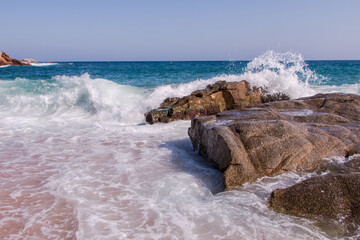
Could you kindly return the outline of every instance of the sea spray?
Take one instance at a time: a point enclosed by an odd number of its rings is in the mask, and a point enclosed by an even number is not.
[[[282,53],[277,53],[273,51],[267,51],[267,52],[251,61],[247,66],[242,76],[245,79],[255,86],[259,86],[264,88],[271,93],[275,93],[280,92],[288,94],[292,98],[303,97],[313,95],[317,92],[311,88],[311,84],[316,84],[324,78],[316,74],[311,70],[310,70],[300,54],[290,53],[292,52]]]
[[[208,79],[201,79],[188,83],[173,85],[166,85],[157,87],[150,96],[150,99],[154,99],[151,105],[158,105],[161,103],[161,99],[165,99],[167,97],[181,97],[187,95],[196,90],[205,88],[207,85],[215,83],[217,81],[240,81],[245,80],[254,86],[261,87],[271,93],[277,93],[279,92],[288,94],[291,98],[295,98],[308,96],[316,94],[318,92],[312,88],[322,83],[326,79],[322,76],[317,75],[314,71],[310,70],[308,66],[303,59],[301,55],[289,52],[283,53],[277,53],[273,51],[268,51],[247,64],[244,68],[241,74],[232,74],[228,75],[224,74]]]

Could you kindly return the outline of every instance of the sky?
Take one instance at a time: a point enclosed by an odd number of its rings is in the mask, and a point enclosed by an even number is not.
[[[305,59],[314,60],[360,60],[360,0],[303,0],[299,1],[285,0],[135,0],[17,0],[8,1],[1,0],[0,7],[2,22],[0,26],[0,50],[6,51],[10,56],[20,59],[25,58],[33,58],[40,61],[129,61],[224,60],[250,60],[269,50],[280,52],[290,51],[301,54]]]

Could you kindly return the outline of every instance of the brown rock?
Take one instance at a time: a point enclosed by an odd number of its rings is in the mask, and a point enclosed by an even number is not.
[[[320,94],[315,96],[301,99],[267,103],[248,108],[220,113],[215,116],[196,118],[192,120],[189,132],[194,148],[210,162],[214,164],[218,169],[224,172],[224,187],[229,189],[264,176],[273,176],[290,171],[312,171],[318,168],[324,158],[332,156],[344,156],[356,153],[360,143],[360,96],[349,94]]]
[[[360,224],[360,173],[340,174],[333,174],[331,173],[324,176],[314,177],[286,189],[278,189],[272,192],[269,202],[271,207],[277,211],[284,213],[302,216],[316,215],[338,220],[344,220]]]
[[[360,172],[360,155],[357,155],[353,157],[351,161],[349,161],[344,164],[345,168],[350,172]]]
[[[3,61],[10,62],[12,61],[12,58],[7,54],[5,54],[7,53],[2,51],[2,55],[0,56],[5,60]]]
[[[7,65],[9,65],[9,61],[5,58],[9,56],[4,52],[2,52],[2,54],[0,56],[0,66]]]
[[[195,117],[215,114],[226,110],[244,108],[250,104],[261,103],[261,96],[263,95],[263,91],[258,88],[254,88],[250,87],[249,83],[245,81],[237,82],[231,82],[219,81],[214,84],[207,86],[207,89],[195,91],[190,95],[182,98],[168,98],[161,104],[160,108],[151,110],[151,111],[145,114],[147,122],[151,124],[159,122],[167,123],[173,121],[182,119],[183,120],[189,120]]]
[[[19,60],[11,58],[10,56],[3,51],[1,52],[0,61],[0,65],[29,65],[28,63],[25,63]]]

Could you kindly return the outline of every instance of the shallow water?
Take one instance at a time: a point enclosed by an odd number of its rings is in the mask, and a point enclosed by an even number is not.
[[[298,55],[269,52],[249,63],[205,62],[164,63],[91,63],[72,63],[26,67],[7,67],[0,70],[0,96],[0,239],[290,239],[331,239],[343,237],[340,224],[279,214],[268,208],[268,199],[273,189],[286,187],[320,173],[297,174],[290,173],[272,178],[263,178],[254,183],[246,184],[237,191],[222,192],[222,175],[193,151],[187,133],[191,121],[179,121],[168,124],[144,125],[144,112],[158,106],[165,97],[186,95],[218,80],[228,80],[237,81],[246,79],[271,91],[285,91],[293,97],[310,95],[319,92],[342,90],[359,94],[359,82],[353,74],[343,83],[329,70],[329,76],[319,75],[317,71],[332,67],[325,63],[312,69]],[[346,72],[350,63],[335,63],[346,65]]]

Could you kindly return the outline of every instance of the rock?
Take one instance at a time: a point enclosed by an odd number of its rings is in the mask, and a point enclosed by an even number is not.
[[[260,88],[251,87],[247,81],[235,82],[231,82],[219,81],[214,84],[207,86],[207,88],[203,90],[194,91],[191,95],[180,98],[168,98],[161,104],[160,108],[151,110],[151,111],[145,114],[147,122],[151,124],[159,122],[166,123],[177,120],[189,120],[195,117],[215,114],[226,110],[243,108],[251,104],[261,103],[261,98],[264,93]]]
[[[29,58],[25,58],[27,59],[22,59],[21,62],[25,64],[38,63],[36,60]]]
[[[5,54],[7,53],[2,51],[1,57],[7,62],[11,62],[12,60],[12,58],[7,54]]]
[[[353,172],[360,172],[360,155],[357,155],[353,157],[351,161],[346,162],[344,165],[348,170],[348,171]]]
[[[261,100],[263,104],[264,103],[276,101],[290,100],[290,97],[287,95],[283,93],[276,93],[274,94],[265,94],[261,96]]]
[[[7,58],[9,56],[4,52],[3,51],[0,57],[0,66],[7,65],[9,65],[10,64]]]
[[[360,173],[340,174],[335,174],[331,173],[324,176],[314,177],[285,189],[278,189],[272,192],[270,199],[269,198],[270,207],[279,212],[301,216],[307,216],[312,215],[321,216],[332,219],[343,220],[360,224]]]
[[[1,52],[0,61],[0,66],[3,65],[30,65],[29,63],[25,63],[19,60],[15,59],[12,58],[3,51]]]
[[[360,95],[333,93],[335,94],[320,94],[310,97],[292,100],[273,102],[258,105],[254,107],[219,113],[215,116],[204,116],[193,119],[188,132],[194,147],[207,160],[215,165],[224,174],[224,188],[230,189],[263,176],[273,176],[290,171],[312,171],[318,168],[324,158],[332,156],[345,156],[356,153],[359,149],[360,139]]]

